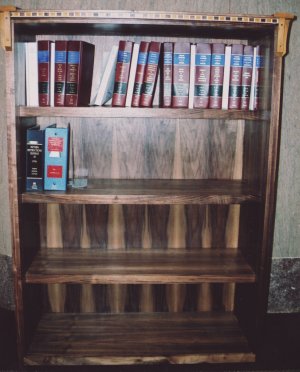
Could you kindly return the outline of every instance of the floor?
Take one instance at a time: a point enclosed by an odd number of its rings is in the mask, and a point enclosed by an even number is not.
[[[263,345],[259,353],[257,362],[253,364],[237,365],[195,365],[183,366],[165,365],[153,366],[149,365],[143,366],[124,366],[80,367],[28,367],[28,371],[41,371],[45,372],[68,371],[77,372],[81,371],[114,372],[185,372],[212,371],[280,371],[285,372],[287,371],[300,372],[300,314],[268,314]],[[15,331],[14,316],[13,312],[0,309],[0,371],[17,371]]]

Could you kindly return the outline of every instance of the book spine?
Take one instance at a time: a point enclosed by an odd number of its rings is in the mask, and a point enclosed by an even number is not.
[[[93,44],[86,42],[82,42],[81,52],[80,59],[78,87],[78,101],[77,106],[87,106],[90,104],[91,96],[92,85],[93,75],[94,63],[95,47]]]
[[[80,72],[81,54],[82,42],[73,40],[68,42],[67,64],[66,75],[65,99],[65,106],[78,106],[78,98],[79,84]]]
[[[38,43],[38,86],[39,102],[39,106],[50,106],[50,70],[51,48],[51,41],[47,40],[40,40],[36,43]]]
[[[127,91],[125,105],[127,107],[131,107],[132,103],[133,94],[135,79],[137,68],[138,57],[140,45],[136,43],[134,43],[133,48],[131,60],[130,70],[129,75]]]
[[[66,41],[55,41],[55,61],[54,84],[54,106],[64,106],[65,95],[66,79],[67,54],[68,42]]]
[[[45,129],[45,157],[44,180],[44,190],[58,190],[65,191],[67,184],[67,175],[68,153],[68,148],[69,128],[51,128],[49,127]]]
[[[225,53],[224,72],[223,78],[222,97],[222,107],[220,107],[224,110],[228,110],[229,96],[230,75],[231,63],[231,56],[232,46],[230,45],[226,45],[225,48]]]
[[[44,131],[39,129],[28,129],[26,133],[26,191],[42,191],[44,184]]]
[[[243,58],[243,44],[233,44],[232,47],[231,59],[230,70],[230,79],[229,92],[228,109],[240,109],[241,105],[241,86],[242,80]]]
[[[131,106],[135,107],[139,107],[140,103],[143,79],[146,66],[149,48],[150,43],[148,42],[142,41],[140,44],[140,49],[139,49],[137,65],[134,83],[133,93],[132,97]]]
[[[174,42],[173,67],[173,73],[172,96],[172,107],[176,108],[180,107],[187,108],[188,106],[189,83],[190,67],[190,43],[184,42]]]
[[[245,46],[244,49],[243,66],[242,75],[241,104],[241,109],[244,110],[248,110],[249,108],[250,95],[251,85],[252,76],[253,62],[253,55],[254,51],[253,50],[253,46]]]
[[[161,43],[152,41],[150,42],[148,55],[147,62],[145,69],[142,87],[140,103],[140,107],[151,107],[153,102],[154,94],[157,81],[159,67],[159,63]]]
[[[260,109],[262,105],[262,99],[263,93],[262,95],[263,79],[263,71],[264,65],[263,48],[260,46],[256,46],[255,71],[256,70],[255,74],[254,93],[254,105],[253,109],[256,110]]]
[[[210,81],[211,59],[211,45],[207,43],[198,43],[196,46],[195,71],[194,101],[194,108],[207,108],[209,101],[209,85]]]
[[[222,105],[222,100],[223,78],[224,74],[225,52],[225,44],[221,43],[212,44],[212,59],[210,79],[209,98],[209,108],[221,109]]]
[[[128,83],[130,68],[131,59],[133,46],[133,42],[129,41],[124,41],[119,41],[119,45],[117,61],[115,79],[114,87],[114,91],[112,99],[112,106],[118,106],[123,107],[125,106],[126,98]]]
[[[161,79],[161,102],[160,106],[166,108],[172,107],[172,93],[173,71],[173,42],[165,42],[162,46],[162,67],[161,72],[162,70]]]

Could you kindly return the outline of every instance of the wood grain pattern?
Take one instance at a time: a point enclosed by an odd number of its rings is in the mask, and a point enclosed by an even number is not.
[[[129,364],[160,363],[165,362],[174,363],[229,362],[249,362],[255,360],[255,356],[249,349],[248,345],[239,328],[237,320],[231,313],[211,313],[195,314],[140,314],[74,315],[45,314],[41,322],[30,349],[24,359],[25,364],[30,365],[49,364],[76,365],[99,364]]]
[[[39,252],[26,274],[26,281],[32,283],[103,283],[107,284],[112,283],[132,284],[155,283],[159,284],[166,283],[227,282],[255,282],[255,274],[237,249],[173,249],[141,249],[111,250],[63,248],[65,249],[44,249]]]
[[[257,202],[261,200],[259,192],[252,185],[242,181],[230,180],[219,180],[215,179],[209,180],[113,180],[104,180],[90,181],[87,189],[70,189],[66,192],[48,192],[22,193],[22,202],[27,203],[52,203],[75,204],[113,204],[117,205],[128,204],[233,204],[248,202]]]

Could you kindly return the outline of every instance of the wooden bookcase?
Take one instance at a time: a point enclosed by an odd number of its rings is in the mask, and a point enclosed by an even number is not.
[[[7,7],[1,9],[1,34],[6,56],[7,123],[10,197],[13,245],[16,314],[20,363],[28,365],[51,364],[127,364],[150,363],[250,362],[255,360],[256,346],[266,310],[272,246],[280,120],[282,65],[291,15],[233,15],[116,11],[22,11]],[[96,44],[95,80],[99,77],[105,65],[104,54],[121,39],[174,41],[178,40],[252,44],[263,46],[265,63],[261,107],[259,111],[181,109],[92,107],[58,108],[25,107],[23,42],[49,38],[85,40]],[[55,122],[71,128],[74,167],[88,167],[89,187],[78,191],[26,193],[22,187],[24,163],[22,136],[28,123],[39,123],[42,127]]]

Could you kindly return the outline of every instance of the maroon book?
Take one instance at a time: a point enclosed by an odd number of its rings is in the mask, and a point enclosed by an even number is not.
[[[150,42],[142,41],[140,44],[138,56],[137,66],[136,71],[134,85],[132,100],[131,106],[135,107],[139,107],[142,89],[143,80],[147,62],[149,48]]]
[[[39,106],[50,106],[50,72],[51,50],[51,45],[52,41],[46,40],[40,40],[36,43],[38,43],[38,88],[39,102]]]
[[[95,49],[94,45],[83,41],[71,40],[73,41],[68,41],[67,65],[66,76],[65,101],[65,106],[87,106],[90,102],[91,90],[93,73],[94,59],[94,53]]]
[[[233,44],[232,47],[231,57],[230,72],[229,88],[228,109],[240,109],[241,105],[241,86],[242,80],[243,58],[243,44]]]
[[[159,66],[161,43],[153,41],[150,43],[147,61],[143,80],[141,96],[140,105],[142,107],[152,107],[155,89],[157,81]]]
[[[195,71],[195,77],[194,100],[194,108],[208,108],[209,100],[209,87],[210,81],[211,59],[211,45],[208,43],[198,43],[196,46]]]
[[[61,40],[55,40],[55,57],[54,80],[54,106],[64,106],[65,94],[66,78],[66,74],[67,54],[68,42]]]
[[[113,94],[112,101],[112,106],[118,106],[123,107],[125,106],[128,83],[130,68],[133,46],[133,42],[129,41],[124,41],[119,41],[119,45],[116,68],[115,79]]]
[[[212,46],[212,51],[211,72],[210,77],[209,100],[209,108],[221,109],[222,105],[222,100],[223,80],[224,74],[225,52],[225,44],[221,43],[213,43]]]
[[[165,42],[162,46],[162,60],[161,58],[162,66],[161,71],[162,71],[160,83],[161,83],[161,87],[160,104],[161,107],[167,108],[172,106],[172,93],[173,71],[173,42]]]
[[[190,43],[186,42],[174,42],[173,65],[173,72],[172,95],[172,107],[177,108],[181,107],[188,108],[189,90],[190,64]]]
[[[250,95],[251,87],[252,76],[253,66],[253,61],[254,47],[252,46],[245,46],[244,48],[243,65],[242,73],[241,92],[241,109],[244,110],[248,110],[249,108]]]

